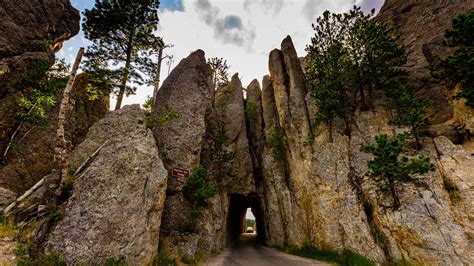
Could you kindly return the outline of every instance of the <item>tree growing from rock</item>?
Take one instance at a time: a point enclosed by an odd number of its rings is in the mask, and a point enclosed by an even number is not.
[[[417,181],[412,176],[415,174],[424,174],[430,171],[434,171],[434,166],[428,157],[422,155],[416,158],[410,158],[399,155],[406,150],[405,145],[405,137],[403,134],[391,139],[386,135],[379,135],[375,137],[376,144],[373,144],[364,146],[364,151],[373,154],[375,158],[367,162],[369,170],[367,175],[374,180],[380,193],[384,195],[389,194],[393,200],[393,208],[398,209],[401,205],[397,189],[400,183]]]
[[[212,77],[213,85],[214,89],[216,89],[221,85],[225,83],[229,82],[229,76],[228,71],[230,67],[227,63],[227,61],[222,58],[215,57],[213,58],[208,59],[208,64],[210,65],[212,72]]]
[[[456,98],[466,98],[466,105],[474,109],[474,23],[474,11],[471,11],[465,14],[460,14],[453,19],[452,25],[452,29],[448,30],[445,35],[448,45],[454,48],[455,52],[450,56],[447,57],[432,65],[431,66],[431,75],[437,80],[446,85],[459,84],[461,89]]]
[[[360,9],[355,7],[349,13],[341,14],[336,14],[325,11],[313,26],[315,33],[306,49],[308,53],[306,69],[307,77],[314,85],[311,94],[315,100],[318,107],[316,111],[315,123],[325,122],[329,128],[330,138],[332,142],[332,130],[334,119],[338,117],[343,118],[348,128],[349,116],[358,106],[362,110],[369,109],[373,90],[381,89],[400,72],[394,67],[404,61],[403,50],[397,47],[396,40],[388,36],[386,26],[372,19],[372,15],[364,15]]]
[[[134,94],[136,87],[129,86],[132,83],[138,85],[153,84],[156,66],[150,55],[152,51],[162,49],[164,45],[160,37],[153,34],[157,30],[159,1],[155,0],[96,0],[95,6],[89,10],[85,10],[84,15],[83,29],[86,37],[93,42],[86,54],[87,60],[86,65],[89,70],[100,73],[106,84],[114,86],[117,97],[117,102],[115,109],[120,109],[124,95]]]
[[[415,97],[414,92],[414,88],[411,86],[401,86],[399,81],[394,81],[392,84],[385,87],[384,92],[388,99],[388,102],[394,110],[394,116],[389,122],[389,124],[401,127],[402,126],[406,126],[410,128],[410,132],[406,133],[406,137],[414,138],[416,142],[416,148],[421,150],[421,143],[420,138],[426,134],[430,122],[427,116],[426,111],[429,106],[431,106],[431,100],[422,98]]]

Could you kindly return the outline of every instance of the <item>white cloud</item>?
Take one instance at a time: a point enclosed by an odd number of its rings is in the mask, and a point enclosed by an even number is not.
[[[362,6],[365,11],[370,10],[373,6],[379,9],[383,0],[252,0],[183,0],[184,12],[160,12],[160,28],[159,33],[166,43],[174,44],[174,47],[167,49],[165,53],[174,55],[173,68],[181,60],[197,49],[204,50],[207,58],[214,57],[224,57],[231,66],[230,73],[238,72],[245,87],[254,79],[261,81],[262,77],[268,73],[268,55],[273,48],[280,48],[281,41],[289,34],[292,38],[299,56],[304,56],[304,50],[313,34],[311,23],[327,9],[333,12],[343,12],[349,10],[355,3]],[[147,95],[152,95],[152,88],[140,88],[136,95],[124,99],[124,104],[137,103],[143,103]],[[162,67],[162,80],[167,77],[168,67],[165,63]],[[228,17],[233,17],[235,27],[228,27]]]

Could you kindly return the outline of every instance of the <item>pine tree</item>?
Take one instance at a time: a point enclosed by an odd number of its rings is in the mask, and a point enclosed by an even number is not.
[[[401,72],[395,68],[404,61],[404,50],[397,47],[396,39],[389,37],[385,25],[373,19],[373,13],[365,16],[359,7],[354,7],[350,12],[342,14],[333,14],[326,10],[313,26],[315,34],[306,50],[308,52],[306,69],[307,77],[315,87],[311,93],[317,104],[315,122],[324,122],[328,124],[331,140],[333,120],[337,117],[343,118],[348,129],[349,115],[358,107],[362,110],[368,110],[371,105],[371,98],[374,90],[380,90]]]
[[[389,122],[389,124],[400,127],[405,126],[410,127],[410,132],[405,136],[407,137],[414,138],[416,142],[416,148],[421,150],[421,144],[420,137],[426,135],[428,127],[430,123],[426,113],[428,107],[431,106],[431,100],[422,98],[415,97],[414,92],[414,88],[411,86],[401,86],[400,82],[394,80],[391,84],[387,84],[383,91],[387,97],[389,105],[393,108],[394,112],[393,118]]]
[[[86,66],[91,72],[97,72],[101,74],[100,78],[105,81],[99,82],[119,88],[116,92],[118,96],[115,109],[120,109],[124,95],[133,94],[137,89],[129,85],[132,83],[138,85],[153,84],[155,65],[150,55],[151,52],[163,48],[163,41],[153,33],[157,30],[159,0],[96,0],[95,6],[90,10],[85,10],[84,15],[83,29],[86,37],[93,42],[86,54],[87,59]],[[149,79],[144,79],[144,74]]]
[[[393,204],[394,209],[398,209],[401,205],[397,190],[397,185],[403,182],[413,182],[414,180],[412,176],[414,174],[424,174],[430,171],[434,171],[434,166],[428,157],[422,155],[417,158],[410,159],[405,156],[401,156],[399,155],[405,151],[405,135],[399,135],[394,138],[390,138],[386,135],[379,135],[375,137],[376,144],[368,145],[364,146],[364,151],[374,155],[374,159],[368,161],[368,167],[369,169],[368,176],[374,180],[380,192],[383,194],[389,193],[393,199],[394,205]]]
[[[455,48],[454,54],[437,62],[431,66],[431,75],[440,82],[448,86],[458,84],[460,84],[461,90],[457,95],[457,98],[465,98],[467,106],[474,108],[474,9],[466,14],[460,14],[453,18],[452,29],[448,30],[445,35],[448,45]]]

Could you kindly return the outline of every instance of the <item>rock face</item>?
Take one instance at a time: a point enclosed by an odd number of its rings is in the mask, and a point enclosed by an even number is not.
[[[77,34],[80,28],[80,13],[72,7],[69,0],[35,1],[22,0],[18,1],[0,0],[0,85],[0,110],[2,114],[0,121],[0,147],[3,151],[4,143],[10,132],[17,111],[14,107],[17,98],[29,90],[21,84],[23,74],[39,63],[54,64],[54,52],[58,51],[64,41]]]
[[[19,1],[0,0],[0,85],[0,114],[0,149],[3,153],[15,128],[15,121],[18,110],[17,99],[30,93],[31,89],[22,85],[22,78],[25,73],[39,64],[52,64],[54,60],[54,52],[59,50],[63,42],[79,32],[80,16],[78,10],[74,9],[68,0],[32,1],[23,0]],[[26,124],[20,134],[22,138],[18,151],[10,150],[6,160],[0,161],[0,185],[16,192],[22,192],[30,187],[51,170],[54,145],[53,131],[55,126],[54,121],[58,109],[55,107],[48,111],[50,124],[42,129]],[[82,141],[90,126],[105,115],[108,110],[108,101],[102,99],[92,102],[88,100],[85,91],[84,76],[79,76],[73,97],[77,107],[68,114],[67,137],[75,146]]]
[[[60,220],[46,241],[45,249],[61,255],[70,264],[83,263],[87,264],[100,263],[111,257],[122,258],[130,265],[143,265],[151,261],[157,250],[162,212],[163,211],[167,181],[167,173],[159,156],[155,141],[150,130],[143,123],[144,111],[136,104],[111,113],[91,128],[85,141],[76,148],[71,155],[71,167],[76,168],[80,165],[103,144],[105,144],[98,154],[75,180],[73,192],[67,203],[64,218]]]
[[[255,191],[255,186],[253,174],[252,160],[249,148],[249,142],[247,136],[247,127],[244,103],[243,88],[237,73],[235,74],[229,83],[220,88],[216,91],[215,104],[217,119],[215,127],[217,131],[221,130],[226,137],[225,144],[227,152],[236,154],[236,158],[232,161],[232,173],[226,175],[221,177],[221,181],[226,185],[226,189],[228,193],[234,193],[246,195]]]
[[[394,36],[400,36],[401,41],[406,50],[407,56],[407,61],[405,68],[409,74],[407,82],[417,86],[419,96],[429,97],[433,102],[432,123],[444,123],[448,128],[441,131],[445,132],[449,131],[449,126],[455,126],[462,127],[467,125],[473,135],[474,133],[474,128],[470,127],[472,123],[473,112],[463,109],[464,114],[460,116],[456,114],[459,106],[449,98],[455,94],[452,88],[442,88],[432,81],[429,72],[429,64],[433,63],[450,53],[449,49],[446,45],[444,38],[445,31],[452,26],[452,18],[456,15],[474,8],[474,3],[471,1],[457,0],[451,1],[432,1],[426,0],[420,1],[410,0],[406,1],[392,0],[386,0],[380,12],[377,16],[378,19],[388,24]],[[465,116],[471,117],[466,121]],[[465,112],[470,112],[470,116]]]
[[[4,188],[0,187],[0,211],[2,211],[11,203],[16,200],[17,194],[11,191]]]
[[[33,61],[38,60],[52,63],[54,56],[54,52],[59,50],[63,42],[79,32],[80,13],[71,5],[69,0],[35,1],[23,0],[18,1],[0,0],[0,84],[4,84],[0,90],[0,99],[19,91],[15,86],[24,71],[30,66]]]
[[[199,237],[189,231],[191,226],[189,222],[194,220],[191,216],[191,204],[184,198],[181,191],[187,179],[185,176],[175,178],[171,175],[174,168],[183,168],[192,172],[200,162],[201,154],[205,140],[207,118],[211,114],[214,100],[214,92],[212,88],[211,68],[207,65],[203,50],[197,50],[181,61],[164,82],[158,92],[153,112],[153,116],[157,123],[153,130],[164,165],[170,175],[168,186],[168,192],[162,225],[162,242],[169,242],[170,252],[176,254],[195,254]]]
[[[48,111],[48,118],[49,124],[46,126],[37,126],[25,124],[21,132],[24,137],[18,150],[11,149],[5,161],[0,162],[0,185],[20,193],[25,191],[50,172],[54,166],[53,157],[54,151],[57,116],[59,108],[59,103]],[[90,100],[86,92],[87,82],[87,74],[83,73],[77,76],[71,97],[75,107],[67,112],[67,123],[65,129],[67,140],[71,142],[73,148],[83,141],[90,127],[106,115],[109,111],[109,101],[108,97],[102,97],[95,100]],[[2,143],[7,141],[6,139],[2,139]]]

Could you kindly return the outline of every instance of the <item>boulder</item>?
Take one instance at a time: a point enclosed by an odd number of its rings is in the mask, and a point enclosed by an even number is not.
[[[110,257],[123,258],[129,265],[145,265],[157,254],[161,218],[165,199],[167,180],[167,172],[162,163],[152,133],[143,122],[144,112],[139,105],[131,105],[111,113],[92,127],[85,140],[72,153],[70,159],[71,168],[75,169],[82,164],[100,147],[104,145],[97,155],[75,179],[72,195],[67,202],[64,216],[51,231],[44,245],[46,252],[53,252],[61,256],[68,264],[101,264]]]
[[[17,196],[17,194],[7,189],[0,187],[0,211],[3,211],[8,205],[16,200]]]

